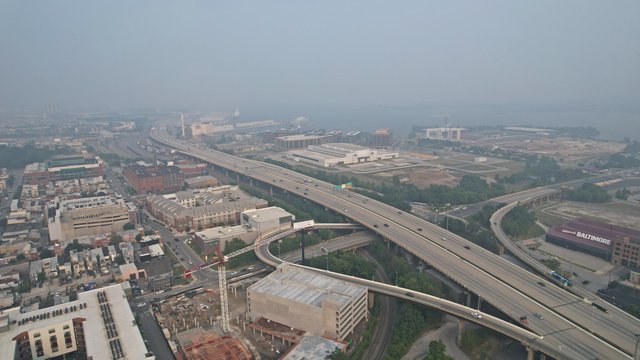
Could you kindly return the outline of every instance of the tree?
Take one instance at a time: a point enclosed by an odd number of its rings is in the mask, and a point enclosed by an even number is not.
[[[44,271],[42,271],[37,274],[37,278],[38,282],[42,283],[46,279],[46,275],[45,275]]]
[[[436,341],[431,341],[429,344],[429,350],[424,360],[454,360],[454,358],[446,354],[446,347],[440,339]]]
[[[142,236],[141,234],[137,234],[135,237],[136,241],[140,242],[142,240]]]
[[[40,259],[50,258],[56,255],[50,250],[46,248],[40,252]]]
[[[125,264],[125,260],[122,254],[120,254],[116,256],[114,260],[118,265],[123,265]]]
[[[16,258],[17,261],[22,261],[26,259],[25,255],[21,253],[17,255]]]
[[[601,187],[591,183],[584,183],[580,188],[569,191],[568,196],[570,200],[584,202],[597,203],[601,203],[608,202],[611,198],[607,191]]]
[[[127,223],[123,225],[123,229],[124,231],[131,230],[135,229],[135,224],[130,222]]]
[[[122,236],[119,235],[114,232],[112,234],[111,232],[110,240],[112,245],[116,246],[123,241],[123,240]]]
[[[618,199],[623,200],[627,200],[628,196],[630,195],[630,191],[626,188],[624,188],[616,191],[615,196]]]
[[[88,245],[79,244],[77,240],[73,240],[73,242],[69,244],[65,247],[64,253],[65,259],[69,259],[70,254],[71,250],[75,250],[79,252],[84,250],[85,249],[86,249],[91,247]]]

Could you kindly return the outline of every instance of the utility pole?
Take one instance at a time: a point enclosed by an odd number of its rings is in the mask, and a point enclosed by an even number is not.
[[[304,230],[302,230],[301,235],[301,259],[302,265],[305,265],[305,257],[304,240]]]
[[[326,248],[322,247],[321,248],[321,253],[323,253],[325,255],[326,259],[326,270],[328,273],[329,269],[329,260],[328,258],[329,252]]]

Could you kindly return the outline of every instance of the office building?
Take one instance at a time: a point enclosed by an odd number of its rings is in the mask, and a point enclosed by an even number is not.
[[[135,223],[137,220],[137,210],[135,206],[129,206],[121,199],[116,199],[110,196],[95,197],[66,200],[59,202],[55,211],[55,215],[48,219],[49,236],[51,241],[67,242],[80,237],[123,231],[123,225],[130,222]],[[54,209],[56,204],[54,202],[49,204]]]

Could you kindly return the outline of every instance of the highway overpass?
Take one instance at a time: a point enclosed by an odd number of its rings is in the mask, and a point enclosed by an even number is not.
[[[640,332],[640,321],[618,313],[606,314],[592,308],[589,302],[550,284],[544,287],[537,284],[541,278],[477,246],[458,236],[415,216],[351,191],[335,189],[335,185],[317,180],[310,181],[309,177],[274,165],[244,159],[173,139],[159,128],[154,128],[151,133],[153,139],[175,148],[187,155],[207,162],[239,180],[259,181],[263,186],[270,186],[311,200],[357,222],[396,244],[436,269],[466,289],[476,294],[513,319],[536,312],[544,315],[544,321],[530,317],[528,330],[545,337],[535,347],[540,350],[555,348],[562,349],[562,358],[575,359],[629,359],[634,350],[636,333]]]

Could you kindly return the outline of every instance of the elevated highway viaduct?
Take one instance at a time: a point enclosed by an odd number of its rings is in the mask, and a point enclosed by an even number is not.
[[[301,196],[333,210],[375,232],[427,263],[469,291],[474,293],[516,321],[522,316],[537,313],[543,314],[544,320],[530,318],[528,329],[542,337],[535,348],[544,352],[552,348],[562,349],[562,355],[557,358],[578,359],[629,359],[634,350],[636,333],[640,332],[640,321],[618,313],[606,314],[592,308],[589,302],[549,283],[543,287],[537,284],[541,278],[481,248],[458,236],[415,216],[359,194],[343,190],[336,190],[335,186],[274,165],[243,159],[170,138],[161,128],[153,128],[151,134],[153,139],[175,148],[187,155],[206,162],[233,175],[245,178]]]

